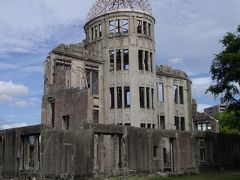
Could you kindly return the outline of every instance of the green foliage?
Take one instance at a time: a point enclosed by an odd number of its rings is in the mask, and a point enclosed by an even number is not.
[[[229,110],[222,113],[218,113],[216,116],[216,119],[219,120],[220,130],[221,133],[233,134],[240,135],[240,110]]]
[[[212,80],[217,83],[214,83],[216,84],[210,86],[207,91],[211,92],[214,96],[223,95],[225,100],[230,102],[236,106],[240,107],[240,99],[238,99],[240,94],[239,88],[240,82],[240,26],[239,26],[236,33],[234,33],[228,32],[220,41],[223,45],[224,50],[218,54],[215,55],[215,58],[212,63],[210,71],[212,75]]]

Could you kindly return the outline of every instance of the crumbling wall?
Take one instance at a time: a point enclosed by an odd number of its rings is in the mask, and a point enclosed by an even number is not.
[[[46,96],[43,96],[42,107],[42,123],[49,126],[53,127],[53,129],[62,130],[72,130],[81,129],[83,123],[91,123],[93,118],[93,98],[91,94],[88,89],[85,89],[81,90],[78,88],[73,88],[71,89],[66,89],[60,92],[53,93]],[[65,122],[67,116],[68,126],[68,128],[65,124]]]
[[[62,178],[67,179],[76,178],[74,179],[86,178],[93,175],[93,142],[92,135],[91,131],[87,130],[82,130],[80,131],[73,131],[75,132],[67,131],[49,131],[42,133],[42,140],[41,163],[42,161],[41,168],[41,179],[53,179]]]

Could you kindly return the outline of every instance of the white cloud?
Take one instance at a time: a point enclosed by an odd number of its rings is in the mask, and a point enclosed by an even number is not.
[[[30,98],[26,100],[15,100],[15,102],[13,102],[13,105],[20,108],[25,108],[33,106],[40,105],[40,101],[41,102],[38,98]]]
[[[198,112],[204,112],[204,109],[210,107],[214,105],[208,104],[198,104],[198,109],[197,107]]]
[[[8,129],[22,127],[27,126],[27,124],[25,123],[15,123],[13,124],[5,124],[0,126],[0,130]]]
[[[10,1],[0,1],[0,22],[1,26],[0,31],[0,54],[5,54],[13,52],[26,53],[33,53],[37,52],[47,44],[49,47],[49,39],[53,38],[56,34],[60,34],[61,31],[65,31],[64,27],[65,28],[85,23],[85,18],[93,2],[94,1],[72,0],[43,0],[39,1],[19,0],[12,0]],[[83,31],[83,29],[79,29],[79,31]],[[81,41],[80,37],[78,41]]]
[[[5,97],[3,96],[8,97],[6,96],[10,97],[21,96],[27,95],[29,91],[27,87],[23,85],[19,84],[16,84],[11,81],[7,82],[3,81],[0,81],[0,96]]]
[[[196,96],[200,96],[205,95],[205,93],[209,86],[211,85],[212,81],[210,77],[200,77],[196,78],[193,78],[191,79],[193,83],[192,85],[193,95]]]
[[[170,58],[168,61],[168,63],[173,64],[181,64],[183,62],[183,58]]]

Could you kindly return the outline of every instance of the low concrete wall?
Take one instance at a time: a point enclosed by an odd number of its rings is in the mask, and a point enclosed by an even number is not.
[[[104,177],[112,175],[129,174],[138,174],[142,173],[149,174],[155,174],[164,172],[168,172],[174,174],[181,174],[198,173],[199,169],[210,168],[220,168],[235,167],[239,164],[240,150],[240,137],[227,135],[208,133],[172,131],[147,129],[109,125],[101,125],[85,124],[82,130],[67,131],[53,130],[44,126],[36,126],[0,131],[0,175],[2,179],[8,179],[17,177],[23,180],[34,177],[38,179],[78,179],[100,177]]]

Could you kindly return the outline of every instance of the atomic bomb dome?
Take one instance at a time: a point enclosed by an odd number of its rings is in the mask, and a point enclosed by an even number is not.
[[[148,15],[152,15],[152,10],[148,0],[97,0],[91,9],[87,17],[87,21],[89,21],[93,19],[106,13],[108,13],[116,11],[136,11],[148,14]]]

